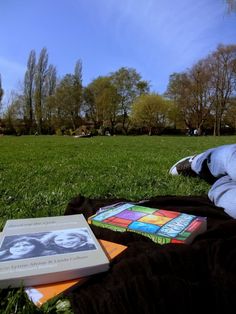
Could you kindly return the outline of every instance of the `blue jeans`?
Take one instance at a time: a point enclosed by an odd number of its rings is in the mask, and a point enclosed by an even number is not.
[[[191,166],[192,170],[198,174],[200,174],[203,166],[203,164],[207,164],[210,173],[215,179],[213,184],[208,192],[208,196],[213,203],[217,206],[224,208],[225,212],[232,217],[236,219],[236,144],[232,144],[228,145],[225,145],[210,149],[196,156],[193,160]]]

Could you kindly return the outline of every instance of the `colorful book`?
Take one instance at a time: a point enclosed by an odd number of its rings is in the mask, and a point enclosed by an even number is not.
[[[25,290],[28,295],[29,299],[35,303],[39,307],[43,305],[46,302],[54,297],[59,295],[64,292],[74,288],[77,286],[82,284],[92,276],[88,277],[78,278],[72,280],[68,280],[63,282],[51,283],[52,284],[41,285],[30,287],[25,288]],[[108,257],[110,261],[123,252],[127,247],[113,242],[103,240],[99,240],[100,244],[104,250]]]
[[[106,255],[100,244],[96,238],[84,216],[80,215],[76,215],[49,217],[8,220],[0,237],[0,288],[38,285],[74,279],[109,270],[109,260]]]
[[[160,209],[156,209],[143,206],[126,203],[108,208],[107,206],[105,210],[101,210],[96,214],[88,218],[88,222],[97,226],[107,228],[116,231],[124,232],[125,231],[129,231],[138,233],[148,237],[155,242],[160,244],[173,243],[191,243],[196,236],[206,230],[206,217],[202,217],[179,212]]]

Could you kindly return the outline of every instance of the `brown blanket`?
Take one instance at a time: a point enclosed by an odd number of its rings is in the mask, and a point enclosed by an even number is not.
[[[97,238],[108,240],[127,245],[129,249],[112,261],[110,271],[93,276],[87,283],[67,293],[75,313],[107,314],[114,313],[189,313],[235,313],[236,309],[236,220],[232,219],[220,208],[215,207],[206,197],[181,197],[167,196],[165,197],[155,197],[144,202],[143,205],[155,208],[174,210],[208,217],[208,230],[197,237],[191,245],[175,244],[157,245],[146,237],[133,233],[121,233],[94,226],[92,228]],[[125,200],[117,199],[87,199],[79,195],[68,204],[65,215],[82,213],[86,218],[93,214],[101,207]]]

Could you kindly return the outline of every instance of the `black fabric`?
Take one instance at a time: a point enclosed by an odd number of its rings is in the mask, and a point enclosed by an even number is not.
[[[208,165],[211,161],[211,154],[210,154],[207,159],[206,159],[203,161],[201,170],[199,174],[199,177],[203,179],[207,182],[212,185],[216,182],[218,178],[214,177],[211,173],[209,169]]]
[[[108,313],[194,313],[204,312],[213,313],[235,313],[236,305],[236,221],[225,214],[222,208],[217,208],[205,197],[196,197],[166,196],[164,197],[155,197],[142,203],[145,206],[179,211],[208,217],[207,231],[196,238],[191,245],[179,244],[173,244],[159,245],[154,243],[148,238],[131,232],[121,233],[102,228],[91,226],[97,238],[108,240],[127,245],[128,249],[112,261],[109,272],[95,275],[88,281],[67,294],[71,301],[74,313],[92,313]],[[94,213],[101,207],[121,201],[129,201],[122,199],[87,199],[82,196],[78,196],[69,203],[65,212],[66,215],[82,213],[87,218]]]

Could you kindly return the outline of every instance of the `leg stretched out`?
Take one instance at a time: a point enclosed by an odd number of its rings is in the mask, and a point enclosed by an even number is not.
[[[208,197],[213,201],[216,206],[223,207],[226,213],[230,215],[231,217],[236,218],[236,144],[231,144],[229,145],[224,145],[209,149],[202,153],[195,156],[189,156],[182,159],[172,166],[169,172],[172,175],[199,176],[211,184],[213,184],[208,193]]]

